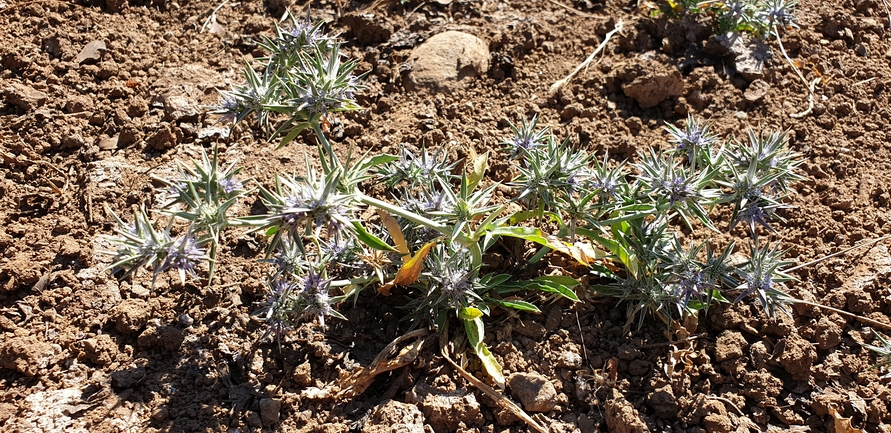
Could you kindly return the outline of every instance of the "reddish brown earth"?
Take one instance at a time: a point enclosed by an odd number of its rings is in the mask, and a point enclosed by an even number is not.
[[[216,91],[239,81],[243,60],[260,56],[259,35],[269,33],[288,2],[235,1],[220,8],[216,33],[199,31],[217,2],[90,0],[81,2],[0,0],[0,153],[0,424],[5,432],[431,431],[527,432],[528,426],[458,376],[430,341],[411,365],[379,376],[361,396],[345,399],[314,398],[305,390],[332,382],[341,374],[368,365],[385,346],[406,331],[396,299],[364,294],[357,306],[341,307],[349,321],[334,323],[323,333],[316,325],[305,324],[281,346],[255,343],[263,331],[249,317],[263,289],[262,238],[234,231],[228,234],[218,281],[210,289],[163,278],[152,294],[146,277],[119,282],[104,271],[96,238],[113,230],[105,206],[125,215],[136,203],[152,203],[153,179],[171,173],[174,161],[198,157],[198,147],[219,143],[227,161],[241,161],[247,175],[268,186],[272,172],[302,164],[302,153],[313,151],[311,135],[278,152],[248,125],[239,125],[228,138],[213,130],[216,120],[200,107],[218,102]],[[891,35],[883,3],[876,0],[802,1],[796,12],[800,27],[783,34],[786,48],[810,80],[820,77],[813,113],[798,119],[788,116],[807,107],[806,88],[777,53],[754,83],[727,67],[733,63],[710,50],[708,23],[650,18],[647,4],[589,1],[566,4],[580,13],[540,0],[453,2],[312,3],[313,15],[342,37],[366,76],[359,102],[367,109],[336,119],[330,133],[337,147],[396,153],[399,144],[444,146],[458,158],[469,149],[497,150],[511,120],[538,113],[542,122],[585,148],[624,159],[667,138],[661,126],[693,114],[711,120],[720,134],[741,136],[747,127],[791,130],[791,147],[805,157],[804,174],[777,237],[799,264],[891,232],[891,145],[888,140]],[[629,335],[624,334],[625,312],[612,300],[590,298],[586,302],[544,304],[542,315],[496,315],[490,319],[486,334],[509,379],[506,393],[553,432],[841,431],[842,419],[867,432],[891,431],[891,390],[872,368],[877,358],[862,345],[873,341],[873,330],[853,320],[808,306],[771,321],[752,303],[715,307],[690,330],[695,339],[675,344],[655,319]],[[796,271],[793,295],[891,324],[891,256],[881,244]],[[480,78],[466,77],[455,91],[410,90],[406,62],[415,46],[448,29],[478,35],[492,52]],[[552,98],[547,88],[582,62],[619,20],[625,24],[599,61]],[[509,181],[512,168],[495,163],[492,180]],[[106,48],[80,55],[95,40]]]

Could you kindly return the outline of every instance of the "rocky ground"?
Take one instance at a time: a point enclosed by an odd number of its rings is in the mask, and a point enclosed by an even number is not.
[[[153,203],[154,178],[173,172],[175,161],[199,157],[199,148],[218,144],[227,161],[238,161],[257,182],[268,185],[274,171],[297,167],[314,148],[309,134],[279,151],[246,123],[230,130],[202,108],[219,102],[218,92],[240,81],[242,64],[264,54],[257,44],[286,9],[305,11],[306,3],[239,1],[221,5],[212,1],[0,1],[0,157],[0,423],[7,432],[428,431],[529,432],[529,426],[459,376],[440,354],[435,336],[420,337],[425,344],[407,366],[379,375],[361,395],[332,399],[311,391],[367,365],[391,342],[407,332],[397,300],[368,293],[324,332],[315,324],[304,324],[281,345],[257,342],[263,330],[250,317],[263,290],[262,239],[239,231],[229,235],[217,282],[210,289],[163,276],[152,292],[147,275],[119,282],[104,271],[98,236],[112,231],[108,208],[125,215],[138,203]],[[771,41],[773,56],[761,61],[749,50],[720,48],[706,18],[678,20],[652,16],[649,2],[466,1],[345,3],[312,2],[312,15],[344,40],[346,54],[359,60],[365,90],[357,97],[364,110],[334,119],[330,134],[337,147],[396,153],[400,144],[440,146],[459,159],[471,148],[497,151],[510,121],[535,114],[558,135],[592,151],[622,159],[666,140],[663,124],[676,123],[691,114],[710,120],[719,134],[741,136],[747,128],[790,130],[790,146],[805,157],[804,174],[774,238],[789,248],[790,258],[800,264],[891,232],[891,150],[888,134],[891,43],[886,5],[876,0],[801,1],[795,10],[799,27],[783,33],[784,47],[816,91],[814,110],[800,118],[789,117],[808,107],[807,90]],[[805,306],[770,321],[752,302],[714,307],[687,331],[693,337],[679,342],[654,319],[630,335],[622,331],[627,317],[614,301],[581,293],[585,301],[544,304],[542,315],[495,315],[488,323],[489,344],[508,375],[506,394],[552,432],[891,431],[890,390],[865,347],[881,330],[836,313]],[[891,258],[886,245],[879,244],[798,270],[791,294],[891,325]],[[623,25],[598,60],[551,97],[547,89],[581,63],[619,22]],[[508,181],[515,170],[504,161],[493,164],[492,181]]]

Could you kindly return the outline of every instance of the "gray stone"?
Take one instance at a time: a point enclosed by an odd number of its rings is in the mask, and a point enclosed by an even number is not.
[[[510,376],[508,382],[512,395],[520,401],[526,411],[531,412],[549,412],[555,407],[557,394],[555,388],[547,378],[537,373],[516,373]]]
[[[475,36],[466,33],[454,31],[448,31],[434,36],[416,48],[412,51],[408,63],[412,66],[408,78],[407,87],[412,90],[421,89],[454,89],[459,87],[470,78],[481,76],[487,72],[489,67],[489,50],[487,44]]]
[[[75,63],[79,64],[99,62],[107,49],[106,44],[102,41],[92,41],[85,46],[75,58]]]
[[[758,38],[751,38],[741,35],[731,35],[733,36],[719,37],[717,38],[722,46],[728,50],[728,54],[733,57],[736,71],[740,75],[746,80],[751,82],[761,77],[764,64],[771,56],[770,47]]]
[[[280,418],[280,413],[282,404],[280,400],[271,398],[264,398],[259,401],[261,419],[263,424],[268,425],[272,425],[278,423]]]
[[[200,114],[198,107],[198,103],[184,96],[174,95],[163,97],[165,117],[166,120],[178,122],[184,121],[197,120]]]
[[[98,147],[102,150],[113,150],[117,148],[118,142],[119,137],[117,135],[113,137],[104,137],[100,139],[98,143]]]

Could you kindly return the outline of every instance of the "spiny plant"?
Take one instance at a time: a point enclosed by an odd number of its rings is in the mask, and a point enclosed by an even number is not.
[[[790,27],[797,27],[794,21],[793,10],[799,0],[734,0],[722,1],[708,0],[704,1],[692,0],[667,0],[662,6],[661,11],[673,16],[679,16],[687,14],[706,14],[713,17],[716,26],[716,30],[719,34],[748,32],[760,37],[765,37],[781,28]]]
[[[649,312],[669,321],[700,310],[733,294],[738,299],[755,296],[771,315],[786,305],[782,251],[757,236],[783,205],[790,184],[797,180],[798,155],[788,151],[786,133],[749,133],[743,141],[724,141],[712,134],[707,123],[689,117],[685,128],[667,127],[671,149],[642,151],[635,164],[615,163],[605,155],[602,159],[538,127],[537,119],[511,126],[512,135],[502,144],[520,173],[509,185],[517,191],[513,201],[524,206],[519,212],[507,213],[509,203],[495,201],[496,184],[485,181],[489,154],[470,154],[462,168],[439,151],[401,149],[399,155],[336,155],[321,126],[335,112],[358,109],[353,93],[360,89],[351,59],[342,63],[339,43],[321,32],[321,25],[291,19],[291,29],[279,29],[262,44],[270,53],[258,71],[246,66],[244,83],[224,93],[215,112],[237,123],[253,117],[261,129],[284,145],[311,130],[318,144],[318,160],[307,159],[303,174],[275,174],[273,187],[258,186],[264,213],[231,218],[233,205],[255,190],[246,190],[233,165],[220,170],[217,154],[181,168],[179,179],[163,180],[165,201],[159,213],[168,220],[163,230],[140,209],[132,226],[117,218],[113,267],[131,275],[138,267],[152,267],[155,277],[169,268],[194,276],[198,261],[210,262],[208,285],[224,229],[243,225],[269,239],[263,262],[268,264],[265,293],[253,316],[265,326],[262,337],[280,341],[301,321],[314,320],[323,328],[333,319],[344,319],[336,307],[369,287],[386,296],[398,290],[411,327],[432,326],[448,337],[465,341],[494,382],[504,385],[500,366],[485,344],[485,319],[497,308],[539,313],[531,292],[578,301],[576,278],[559,273],[523,279],[485,267],[484,256],[504,237],[518,238],[541,246],[533,262],[552,249],[570,256],[601,281],[590,288],[628,303],[628,321],[641,323]],[[719,254],[707,243],[683,245],[676,222],[717,230],[724,225],[711,221],[712,208],[726,204],[735,209],[727,230],[742,222],[751,234],[751,259],[744,263],[731,263],[732,244]],[[386,186],[383,196],[371,197],[364,190],[370,183]]]
[[[620,265],[618,269],[588,257],[590,270],[608,282],[591,286],[601,294],[617,297],[627,304],[629,325],[636,319],[639,327],[649,311],[670,321],[706,308],[714,301],[724,302],[732,291],[736,301],[751,296],[756,297],[767,313],[773,316],[791,301],[782,285],[791,278],[782,271],[788,263],[781,258],[785,252],[758,237],[759,225],[772,232],[771,219],[781,219],[776,210],[787,207],[784,203],[790,185],[801,178],[796,169],[803,161],[787,148],[787,133],[749,131],[743,141],[724,141],[712,133],[707,122],[690,117],[683,128],[667,125],[670,147],[662,151],[651,148],[640,153],[635,164],[613,164],[605,157],[602,161],[541,132],[536,145],[511,148],[520,164],[518,177],[511,185],[518,191],[514,199],[535,206],[539,216],[545,213],[558,223],[558,236],[574,241],[577,235],[609,252],[608,262]],[[734,242],[718,254],[707,241],[684,246],[674,220],[692,229],[698,224],[713,231],[732,230],[742,222],[752,237],[749,249],[752,258],[744,263],[731,263],[729,257],[736,247]],[[710,217],[715,206],[732,206],[732,218],[726,225],[716,224]],[[521,136],[534,136],[529,131],[513,128],[516,136],[504,142],[523,141]]]
[[[134,212],[134,223],[127,223],[107,207],[108,212],[116,222],[115,236],[104,236],[110,244],[118,248],[114,251],[102,251],[114,257],[110,269],[115,273],[122,271],[121,278],[129,276],[140,267],[153,268],[152,286],[160,274],[169,269],[177,270],[184,284],[188,275],[197,278],[196,267],[207,261],[209,269],[208,284],[212,282],[222,231],[233,225],[237,225],[229,215],[232,207],[250,193],[238,177],[240,170],[232,164],[220,169],[218,152],[215,147],[211,156],[201,149],[202,159],[189,165],[178,162],[179,176],[171,179],[156,179],[164,185],[157,193],[164,201],[157,213],[167,221],[163,229],[157,229],[161,221],[152,221],[143,206]],[[182,232],[178,237],[172,234],[176,231]]]
[[[891,341],[879,334],[874,332],[874,338],[878,341],[878,345],[871,345],[865,344],[864,347],[876,354],[879,358],[878,363],[871,368],[884,370],[885,374],[881,378],[886,379],[891,378],[891,371],[887,371],[889,366],[891,366]]]

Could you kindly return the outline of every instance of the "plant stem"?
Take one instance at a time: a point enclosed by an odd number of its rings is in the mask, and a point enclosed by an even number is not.
[[[364,284],[372,282],[377,280],[376,275],[362,277],[332,281],[328,284],[332,287],[344,287],[356,284]],[[392,275],[388,275],[388,279],[392,277]]]
[[[361,193],[356,193],[356,200],[363,204],[381,209],[389,213],[403,217],[414,223],[434,230],[447,237],[452,236],[452,231],[450,227],[444,224],[434,221],[398,206],[384,201],[373,198]],[[469,250],[472,256],[472,265],[476,270],[482,265],[482,252],[478,241],[470,238],[464,234],[459,234],[455,240]]]
[[[813,265],[833,257],[844,254],[850,251],[872,245],[891,238],[891,235],[888,235],[868,241],[828,255],[820,258],[788,269],[784,269],[783,271],[788,273],[808,266]]]
[[[319,120],[315,120],[310,122],[317,138],[327,154],[328,154],[329,161],[332,168],[340,166],[339,161],[334,153],[332,148],[326,137],[321,130]]]

